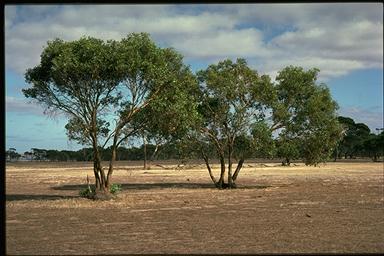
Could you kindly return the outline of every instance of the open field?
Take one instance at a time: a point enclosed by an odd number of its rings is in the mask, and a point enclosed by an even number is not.
[[[223,253],[227,254],[244,253],[339,253],[384,252],[384,182],[383,163],[330,163],[316,167],[308,167],[301,164],[290,167],[282,167],[275,163],[260,164],[246,163],[237,180],[238,190],[219,190],[215,189],[204,166],[196,164],[181,170],[174,165],[155,166],[150,170],[143,170],[140,162],[134,163],[119,163],[112,182],[122,184],[123,190],[115,201],[96,202],[78,197],[79,190],[85,187],[86,175],[93,177],[92,163],[11,163],[6,165],[6,254],[66,254],[102,254],[175,253],[186,254]],[[218,165],[214,170],[218,173]]]

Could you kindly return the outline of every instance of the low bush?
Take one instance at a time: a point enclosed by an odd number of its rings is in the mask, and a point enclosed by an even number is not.
[[[86,198],[94,198],[96,191],[95,186],[87,186],[89,187],[80,190],[79,193],[80,196]],[[110,187],[110,193],[115,195],[116,194],[121,191],[122,191],[122,186],[119,184],[112,184]]]
[[[119,184],[112,184],[110,187],[110,193],[115,194],[118,192],[120,192],[122,190],[122,186]]]
[[[79,195],[82,197],[88,198],[92,198],[94,196],[95,192],[95,187],[93,186],[89,186],[89,187],[82,189],[79,191]]]

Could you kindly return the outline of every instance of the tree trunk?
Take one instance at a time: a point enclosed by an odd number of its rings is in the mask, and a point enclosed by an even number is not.
[[[231,146],[228,146],[228,188],[232,188],[233,187],[232,172],[232,150]]]
[[[114,169],[114,165],[117,157],[117,151],[119,144],[118,140],[120,133],[121,126],[117,126],[119,127],[116,127],[115,134],[113,139],[113,143],[111,149],[111,158],[109,163],[109,167],[107,177],[105,183],[105,191],[109,192],[110,190],[111,182]]]
[[[143,133],[143,140],[144,156],[144,170],[147,170],[147,143],[145,135]]]
[[[96,158],[97,171],[98,169],[97,173],[99,174],[100,184],[99,188],[95,190],[95,194],[92,197],[92,199],[99,200],[109,200],[113,198],[113,196],[110,192],[108,182],[104,171],[101,165],[101,160],[98,150],[96,153],[97,157]],[[110,178],[111,174],[111,173],[108,173]]]
[[[101,164],[101,158],[98,146],[96,133],[95,132],[91,134],[93,150],[94,171],[95,179],[95,193],[92,198],[94,199],[107,200],[112,198],[106,183],[106,176]]]
[[[92,137],[93,155],[94,168],[95,182],[95,186],[96,190],[101,190],[103,185],[102,179],[100,176],[100,170],[101,166],[99,154],[97,146],[97,140],[95,135],[93,134],[90,136]]]
[[[109,188],[107,185],[107,180],[105,176],[105,173],[101,165],[101,160],[98,149],[94,150],[94,170],[96,182],[96,186],[95,193],[91,198],[97,200],[108,200],[113,198],[112,194],[110,193]]]
[[[338,161],[337,160],[338,154],[338,147],[335,148],[334,162]]]
[[[220,159],[221,171],[219,181],[215,184],[217,184],[216,187],[220,189],[224,188],[224,183],[225,167],[225,163],[224,156],[222,153],[219,157]]]
[[[287,156],[286,158],[286,165],[289,166],[290,166],[290,160]]]
[[[101,162],[101,158],[98,150],[99,149],[95,150],[95,156],[94,160],[96,164],[96,170],[99,175],[100,183],[100,190],[105,191],[106,189],[106,178],[105,173],[102,167]]]
[[[206,164],[209,174],[211,179],[216,186],[217,182],[213,174],[212,173],[211,167],[210,167],[209,163],[208,158],[207,156],[203,154],[203,158]]]
[[[101,188],[101,182],[99,174],[97,169],[97,165],[95,161],[94,163],[94,168],[95,184],[95,188],[98,190],[102,189]]]
[[[234,181],[235,182],[242,167],[244,162],[244,160],[245,159],[241,158],[238,163],[237,167],[232,177],[232,180],[235,185]]]
[[[156,146],[154,151],[150,156],[148,163],[148,169],[150,169],[152,164],[153,160],[155,157],[157,153],[159,148],[159,144],[156,143]]]
[[[113,172],[114,164],[116,160],[116,146],[113,146],[112,149],[111,159],[109,164],[109,168],[106,181],[106,187],[108,190],[109,192],[110,186],[110,180],[111,182]]]
[[[113,171],[113,170],[117,155],[117,149],[119,145],[118,140],[119,131],[118,128],[115,132],[115,134],[111,150],[112,150],[111,154],[111,158],[109,163],[109,167],[107,175],[102,167],[101,162],[102,158],[101,158],[98,146],[96,133],[92,134],[92,138],[94,155],[94,170],[97,182],[96,183],[96,188],[95,193],[92,198],[98,200],[108,200],[114,198],[114,197],[110,191],[110,187]]]

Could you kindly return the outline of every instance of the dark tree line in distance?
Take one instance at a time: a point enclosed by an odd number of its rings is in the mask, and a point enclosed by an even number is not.
[[[374,161],[377,161],[384,156],[384,131],[378,134],[372,133],[366,124],[360,123],[355,123],[353,119],[348,117],[339,116],[338,119],[342,125],[344,130],[342,139],[338,143],[333,153],[334,161],[342,159],[370,158]],[[189,145],[185,143],[170,141],[162,145],[150,144],[146,144],[146,150],[144,150],[144,144],[139,147],[126,147],[122,146],[117,149],[116,158],[117,161],[142,161],[146,158],[149,160],[178,160],[182,161],[190,159],[201,159],[200,155],[194,150],[193,145]],[[93,148],[83,148],[76,151],[32,148],[31,150],[23,153],[24,160],[43,161],[92,161]],[[269,150],[264,149],[260,151],[256,148],[247,152],[247,158],[283,159],[283,164],[288,165],[290,160],[301,160],[301,149],[299,144],[292,143],[288,145],[281,141],[276,139],[271,141]],[[250,146],[251,141],[246,138],[239,138],[237,142],[234,146],[237,152],[245,152],[244,149]],[[22,155],[17,152],[15,148],[9,148],[6,152],[6,157],[8,161],[17,161],[21,159]],[[110,147],[104,149],[100,149],[102,161],[110,161],[112,153]],[[213,145],[205,145],[206,148],[212,148],[206,152],[208,158],[217,158]],[[239,159],[238,154],[233,157]]]
[[[342,158],[348,158],[352,159],[358,157],[368,157],[373,159],[373,161],[377,161],[383,155],[384,145],[384,131],[377,135],[371,131],[367,125],[363,123],[356,123],[352,118],[340,116],[339,115],[338,120],[341,124],[343,128],[343,136],[335,149],[334,153],[334,157],[335,161]],[[378,128],[379,131],[383,129]]]

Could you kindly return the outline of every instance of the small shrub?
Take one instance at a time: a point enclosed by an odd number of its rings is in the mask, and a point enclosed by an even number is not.
[[[120,191],[122,190],[122,186],[119,184],[112,184],[110,187],[110,193],[115,194]]]
[[[95,192],[95,188],[94,186],[90,186],[90,187],[85,188],[79,191],[79,195],[82,197],[88,198],[92,198],[94,196]]]

